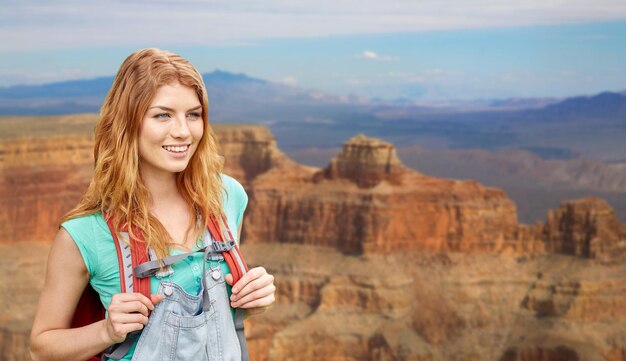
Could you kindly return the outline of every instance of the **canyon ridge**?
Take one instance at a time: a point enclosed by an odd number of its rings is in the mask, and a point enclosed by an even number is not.
[[[405,166],[396,153],[394,145],[359,134],[348,140],[326,167],[310,167],[293,162],[278,147],[270,131],[258,125],[213,125],[225,159],[225,172],[242,182],[250,198],[242,234],[242,249],[251,265],[263,265],[276,277],[277,303],[267,313],[247,319],[247,336],[253,360],[593,360],[626,361],[626,228],[606,201],[592,197],[565,202],[547,214],[546,221],[528,225],[518,223],[516,205],[499,189],[486,187],[477,182],[435,178]],[[4,255],[1,267],[0,356],[1,360],[28,360],[28,334],[45,271],[47,251],[61,216],[76,203],[91,177],[93,136],[96,114],[47,117],[0,117],[0,249]]]

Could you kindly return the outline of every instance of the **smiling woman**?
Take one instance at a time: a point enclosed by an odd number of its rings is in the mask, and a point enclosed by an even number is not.
[[[139,136],[139,153],[142,160],[140,170],[144,178],[155,176],[155,172],[177,173],[183,171],[194,153],[203,134],[204,124],[202,117],[202,107],[193,88],[182,85],[176,82],[159,88],[143,120]]]
[[[243,312],[260,313],[274,302],[274,279],[262,266],[248,270],[237,247],[247,200],[246,193],[237,181],[222,173],[222,157],[217,154],[216,141],[207,119],[208,103],[206,90],[199,73],[189,62],[176,54],[156,49],[144,49],[131,54],[122,65],[101,110],[95,138],[95,170],[89,188],[77,206],[65,216],[49,254],[47,273],[31,335],[31,353],[34,360],[98,359],[103,352],[104,359],[125,360],[248,360],[243,329]],[[107,317],[86,317],[105,310]]]

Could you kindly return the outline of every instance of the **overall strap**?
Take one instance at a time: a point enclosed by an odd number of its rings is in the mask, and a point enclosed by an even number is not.
[[[215,241],[214,245],[225,243],[225,249],[223,252],[223,256],[230,269],[233,279],[233,285],[239,281],[248,270],[247,265],[240,251],[228,226],[223,214],[221,218],[223,227],[220,227],[220,223],[216,217],[212,214],[207,221],[209,231]],[[234,323],[241,350],[242,361],[250,361],[244,330],[244,309],[238,307],[235,311]],[[224,233],[219,232],[220,228]]]

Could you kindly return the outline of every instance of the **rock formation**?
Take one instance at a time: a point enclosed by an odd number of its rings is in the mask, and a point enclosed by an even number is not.
[[[606,201],[595,198],[586,198],[580,200],[563,202],[558,210],[548,212],[548,218],[543,230],[543,237],[546,248],[549,252],[560,253],[599,259],[607,261],[614,260],[626,260],[626,225],[620,223],[613,210]]]
[[[342,151],[338,156],[333,158],[323,174],[328,179],[339,179],[341,178],[350,180],[361,188],[371,188],[383,181],[391,183],[398,183],[401,176],[406,170],[397,156],[395,148],[392,144],[382,141],[378,139],[365,137],[362,133],[347,141],[343,146]]]
[[[515,206],[502,191],[485,187],[475,182],[437,179],[420,174],[403,166],[396,156],[393,145],[360,135],[348,141],[338,156],[334,158],[326,169],[320,170],[294,165],[278,167],[258,176],[251,185],[251,199],[255,206],[248,211],[244,234],[246,242],[277,242],[332,246],[349,253],[383,253],[417,249],[448,251],[496,251],[508,244],[515,243],[514,236],[517,224]]]
[[[93,132],[89,130],[95,125],[96,116],[82,116],[43,117],[34,119],[4,118],[1,126],[9,128],[4,134],[24,128],[23,133],[15,135],[11,138],[0,137],[0,210],[0,243],[10,243],[27,240],[51,240],[56,231],[61,217],[74,206],[88,185],[93,166]],[[24,126],[23,122],[34,121],[33,128]]]
[[[93,168],[93,129],[98,118],[92,115],[74,116],[46,117],[21,120],[35,122],[35,131],[31,132],[29,128],[7,139],[0,138],[0,208],[4,210],[0,215],[0,244],[26,240],[51,240],[57,230],[61,217],[74,206],[89,184]],[[275,140],[267,128],[255,126],[228,126],[218,125],[214,127],[221,145],[221,150],[226,159],[225,170],[247,187],[249,180],[273,167],[284,164],[288,165],[293,163],[277,148]],[[1,125],[14,128],[19,125],[10,118],[4,118],[3,122],[10,122]]]
[[[473,182],[433,178],[405,167],[395,155],[394,145],[363,136],[351,138],[325,169],[304,166],[291,161],[278,148],[268,129],[255,126],[214,126],[226,161],[225,170],[243,183],[250,197],[243,230],[243,250],[251,266],[262,265],[276,277],[277,304],[264,314],[247,319],[247,335],[253,360],[503,360],[593,360],[626,361],[626,279],[622,265],[626,231],[606,202],[594,198],[568,202],[549,214],[546,224],[518,225],[515,206],[502,191]],[[96,116],[0,119],[0,218],[0,250],[7,260],[0,263],[0,301],[0,359],[27,360],[28,332],[43,279],[46,251],[61,215],[73,206],[91,178],[91,132]],[[28,134],[16,132],[15,124],[27,121],[37,125]]]
[[[3,257],[0,263],[0,309],[0,360],[13,361],[31,360],[27,349],[29,344],[30,330],[40,292],[44,281],[46,261],[49,245],[41,243],[23,242],[6,245],[0,244],[0,253]]]
[[[282,164],[291,162],[278,148],[274,138],[267,128],[250,125],[229,125],[217,124],[212,126],[216,133],[220,146],[221,153],[225,158],[225,168],[229,174],[237,179],[246,187],[256,176]]]
[[[265,314],[249,320],[248,341],[258,360],[510,360],[599,360],[622,361],[626,346],[626,334],[623,308],[626,297],[626,281],[620,266],[610,265],[598,267],[581,258],[548,255],[525,259],[505,255],[419,252],[414,251],[385,255],[349,256],[331,248],[292,244],[277,245],[259,243],[244,245],[243,249],[253,264],[263,264],[276,278],[278,292],[277,305]]]

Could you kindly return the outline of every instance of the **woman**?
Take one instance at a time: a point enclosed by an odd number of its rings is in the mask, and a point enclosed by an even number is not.
[[[241,231],[242,217],[248,198],[238,182],[222,173],[222,159],[217,153],[216,142],[208,122],[208,106],[207,95],[201,76],[189,62],[176,54],[156,49],[144,49],[131,54],[123,63],[102,108],[95,133],[95,171],[88,189],[77,206],[67,214],[53,242],[49,255],[46,277],[31,334],[31,353],[34,360],[84,360],[124,340],[132,333],[145,328],[123,359],[154,359],[154,355],[167,353],[180,360],[176,349],[158,350],[171,335],[163,329],[160,336],[157,332],[147,332],[158,309],[169,302],[163,302],[175,287],[181,298],[197,299],[205,295],[207,275],[204,269],[218,270],[227,275],[221,279],[231,284],[232,278],[224,262],[207,260],[206,253],[196,252],[150,278],[150,298],[138,293],[121,293],[118,260],[113,237],[107,226],[107,219],[117,233],[125,226],[134,237],[140,233],[155,256],[160,259],[176,254],[199,250],[206,241],[207,218],[212,216],[225,218],[224,228],[237,229],[237,241]],[[261,267],[250,269],[232,288],[230,307],[244,309],[249,313],[259,313],[274,302],[274,279]],[[70,328],[76,305],[88,283],[96,290],[107,312],[105,319],[80,328]],[[211,348],[230,348],[204,336],[203,359],[213,360]],[[156,324],[151,330],[159,330],[164,325]]]

